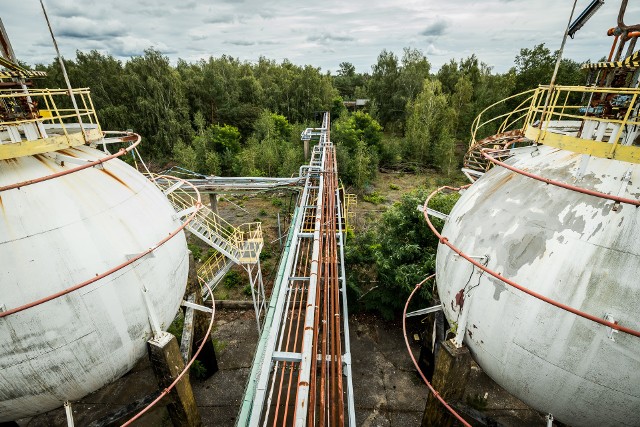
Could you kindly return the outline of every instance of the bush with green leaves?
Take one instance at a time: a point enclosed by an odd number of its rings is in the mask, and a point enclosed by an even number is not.
[[[195,260],[200,260],[202,256],[202,250],[199,246],[194,244],[188,243],[187,245],[188,249],[193,255]]]
[[[360,111],[349,115],[345,115],[334,123],[331,137],[337,147],[337,162],[341,179],[347,184],[353,185],[360,190],[375,178],[378,170],[380,147],[382,139],[382,128],[379,123],[368,114]]]
[[[391,318],[401,313],[407,298],[417,283],[435,271],[435,257],[438,241],[426,224],[423,214],[415,208],[423,203],[429,193],[426,189],[418,189],[406,194],[397,202],[383,213],[378,223],[372,230],[358,235],[347,243],[346,262],[349,266],[348,283],[351,292],[365,309],[377,311],[387,318]],[[458,197],[457,193],[438,195],[431,200],[430,207],[445,213],[450,211]],[[424,287],[414,300],[415,307],[426,305],[431,298],[430,287]],[[442,228],[443,222],[437,218],[433,220],[435,227]]]
[[[240,273],[234,270],[231,270],[224,276],[223,281],[224,286],[228,289],[234,288],[238,286],[238,285],[242,283],[242,279]]]

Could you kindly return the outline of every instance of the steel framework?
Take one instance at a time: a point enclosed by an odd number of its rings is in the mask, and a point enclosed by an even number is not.
[[[237,423],[238,426],[277,425],[313,426],[338,425],[355,425],[344,267],[344,213],[338,185],[335,150],[329,135],[329,114],[325,112],[322,127],[314,129],[319,143],[314,147],[309,165],[301,168],[304,186],[296,208],[266,317]]]

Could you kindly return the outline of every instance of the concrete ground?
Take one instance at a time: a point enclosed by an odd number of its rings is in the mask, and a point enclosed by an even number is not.
[[[419,377],[406,351],[400,322],[385,322],[375,316],[358,314],[350,317],[352,361],[357,427],[398,427],[419,426],[428,390]],[[192,384],[205,426],[233,426],[242,398],[258,338],[253,310],[218,310],[214,335],[218,351],[219,372],[203,382],[192,378]],[[85,426],[158,389],[148,361],[144,360],[120,380],[72,404],[76,425]],[[467,389],[467,401],[504,426],[545,426],[543,417],[506,393],[476,367],[472,371],[472,379]],[[58,409],[31,419],[19,420],[19,426],[66,426],[64,410]],[[159,406],[134,424],[138,426],[171,426],[168,414],[162,402]],[[417,344],[412,345],[416,357],[419,350]]]

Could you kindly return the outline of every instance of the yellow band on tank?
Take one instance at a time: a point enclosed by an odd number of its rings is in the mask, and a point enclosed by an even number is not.
[[[525,133],[525,137],[533,141],[538,141],[543,144],[557,148],[578,153],[591,155],[596,157],[607,158],[634,163],[640,163],[640,147],[636,146],[626,146],[618,144],[614,146],[613,144],[606,142],[590,140],[562,134],[554,133],[543,130],[539,140],[540,129],[532,126],[527,126]]]
[[[59,135],[41,139],[31,140],[25,140],[20,142],[0,144],[0,160],[4,160],[56,151],[72,147],[83,145],[89,142],[99,141],[102,137],[102,133],[97,129],[85,129],[87,142],[81,132],[73,133],[66,135]]]

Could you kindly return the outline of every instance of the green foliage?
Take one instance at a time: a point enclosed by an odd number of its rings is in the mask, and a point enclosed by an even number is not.
[[[407,103],[413,101],[422,88],[422,82],[429,76],[430,64],[421,51],[416,49],[404,48],[401,63],[393,52],[383,50],[378,57],[377,63],[372,66],[372,74],[369,84],[369,90],[376,112],[375,116],[386,130],[403,132],[406,118],[405,109]]]
[[[404,194],[401,199],[383,213],[380,220],[372,231],[359,234],[347,244],[346,261],[349,266],[348,281],[353,292],[366,309],[377,311],[389,319],[400,313],[410,293],[417,283],[433,272],[435,268],[435,257],[438,241],[429,229],[422,213],[416,210],[416,206],[423,203],[429,193],[423,189]],[[431,208],[448,213],[457,199],[457,194],[436,196],[430,203]],[[425,305],[431,296],[429,288],[425,286],[416,299],[416,305]],[[439,220],[434,220],[435,227],[442,227],[443,223]]]
[[[179,343],[181,342],[182,334],[184,326],[184,317],[180,311],[167,330],[170,334],[174,335]]]
[[[198,120],[198,132],[189,145],[181,141],[174,146],[173,155],[180,165],[190,170],[203,174],[212,175],[231,174],[233,162],[223,162],[223,158],[234,157],[240,150],[240,140],[241,136],[239,131],[236,127],[228,125],[210,125],[207,129],[202,128],[202,121],[200,117],[196,116],[194,120]]]
[[[259,257],[261,262],[272,258],[273,256],[273,250],[272,245],[267,242],[265,242],[265,243]]]
[[[189,250],[193,255],[195,260],[200,260],[202,255],[202,250],[199,246],[189,243],[188,242],[187,246]]]
[[[339,119],[342,116],[348,112],[343,102],[343,98],[341,96],[337,96],[332,99],[330,113],[331,121]]]
[[[389,187],[392,190],[398,190],[401,188],[398,185],[391,183],[390,182]]]
[[[379,166],[382,168],[397,168],[402,162],[403,158],[402,156],[403,152],[404,138],[389,134],[384,134],[381,142],[379,146],[380,152],[380,162]]]
[[[203,380],[207,378],[207,370],[203,363],[199,360],[195,360],[192,364],[190,368],[190,373],[193,374],[194,378],[198,379],[199,380]]]
[[[339,64],[339,69],[336,76],[334,78],[333,82],[341,97],[347,100],[353,100],[357,98],[364,98],[364,96],[360,96],[364,90],[368,76],[356,73],[355,67],[349,62],[343,62]]]
[[[219,355],[223,352],[227,345],[227,342],[212,338],[212,340],[215,352],[215,353]]]
[[[341,179],[347,184],[353,185],[360,190],[377,175],[379,159],[379,152],[382,139],[382,128],[369,114],[362,112],[356,112],[350,115],[345,116],[333,123],[332,139],[337,145],[338,166]]]
[[[254,132],[248,140],[246,147],[238,157],[237,173],[246,176],[290,176],[295,173],[303,162],[303,151],[299,141],[292,141],[293,127],[284,116],[264,110],[254,125]]]
[[[443,93],[441,83],[434,79],[426,79],[422,90],[414,102],[410,102],[407,107],[409,114],[407,122],[406,142],[404,155],[405,159],[413,159],[419,167],[436,167],[448,174],[457,164],[455,157],[455,146],[454,131],[456,123],[456,110],[451,106],[450,97]]]
[[[363,195],[362,197],[364,201],[377,205],[381,204],[385,202],[385,198],[377,192],[373,192],[372,194],[367,195]]]
[[[526,48],[521,49],[514,62],[516,78],[515,87],[515,93],[534,88],[541,84],[549,84],[557,61],[559,51],[553,53],[543,44],[539,44],[530,49]],[[584,76],[581,72],[580,68],[581,64],[569,59],[565,58],[561,60],[556,81],[556,84],[569,85],[576,85],[583,84],[584,80]]]
[[[246,284],[242,291],[242,293],[246,296],[251,296],[252,294],[252,289],[250,284]]]
[[[275,197],[271,199],[271,202],[272,206],[277,207],[281,207],[283,206],[283,202],[282,199]]]
[[[241,274],[234,270],[229,270],[231,271],[227,272],[222,281],[222,282],[226,289],[231,289],[236,287],[242,283],[242,279]]]

